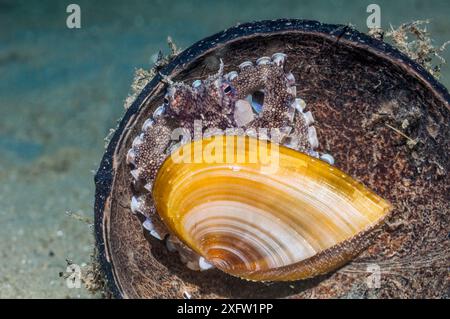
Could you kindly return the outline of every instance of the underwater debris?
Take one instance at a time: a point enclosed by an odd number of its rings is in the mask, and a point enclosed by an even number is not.
[[[388,127],[398,134],[403,137],[407,140],[407,144],[410,148],[414,148],[412,147],[416,146],[419,141],[414,139],[413,139],[402,132],[398,129],[388,124],[385,125]]]
[[[391,205],[335,167],[307,155],[282,146],[256,142],[256,138],[244,137],[231,138],[219,135],[216,139],[221,147],[225,146],[227,154],[238,154],[245,150],[246,162],[213,163],[209,160],[201,163],[189,163],[191,153],[187,150],[211,147],[213,140],[205,139],[183,146],[183,166],[169,157],[160,169],[153,188],[153,196],[158,214],[170,230],[170,236],[175,236],[212,265],[228,274],[251,281],[290,281],[309,278],[330,272],[352,259],[366,246],[372,232],[376,231],[390,213]],[[264,169],[261,163],[253,163],[251,159],[256,158],[256,154],[270,154],[278,152],[279,162],[275,172],[261,174]],[[208,268],[199,266],[201,270]],[[245,148],[238,146],[246,144]]]
[[[98,295],[104,298],[109,298],[111,297],[107,290],[106,279],[103,275],[101,271],[101,266],[98,261],[98,249],[94,246],[91,253],[89,262],[81,264],[79,267],[81,284],[84,286],[87,291],[93,295]],[[74,219],[87,225],[92,230],[94,225],[93,219],[89,217],[83,216],[82,212],[74,212],[70,210],[66,211],[66,215]],[[65,272],[60,272],[59,277],[65,280],[69,279],[74,273],[66,270]],[[66,259],[67,266],[76,265],[71,259],[67,258]]]
[[[382,41],[384,39],[385,31],[381,28],[369,28],[368,35],[369,35],[377,39]]]
[[[420,64],[436,78],[440,78],[442,66],[446,64],[446,60],[442,56],[442,54],[450,43],[450,41],[446,42],[439,47],[435,46],[426,25],[430,24],[430,20],[418,20],[411,22],[402,24],[398,28],[394,28],[391,24],[391,30],[385,33],[384,39],[393,44],[401,51],[412,59]]]
[[[110,142],[110,141],[116,130],[112,128],[110,128],[108,133],[107,135],[104,139],[104,148],[106,149],[108,145]]]
[[[182,262],[191,270],[206,270],[215,267],[231,275],[253,281],[289,281],[312,277],[329,272],[353,258],[367,242],[370,233],[380,225],[390,211],[390,205],[335,168],[318,160],[319,155],[315,150],[319,145],[312,109],[304,112],[307,103],[296,95],[295,76],[285,69],[287,55],[279,52],[257,58],[255,63],[248,59],[238,65],[239,70],[224,74],[222,60],[218,72],[203,80],[196,79],[192,85],[172,81],[168,76],[164,80],[168,85],[163,102],[143,124],[141,131],[136,134],[126,158],[135,187],[130,202],[131,212],[147,217],[142,226],[160,241],[168,237],[169,249],[179,251]],[[209,149],[219,140],[220,149],[226,147],[226,154],[237,154],[236,158],[223,158],[215,151],[214,162],[209,158],[202,162],[190,163],[191,150]],[[184,166],[169,156],[174,145],[180,146],[180,142],[171,140],[169,120],[173,126],[185,128],[189,137],[181,143]],[[259,140],[253,137],[244,137],[246,130],[259,131]],[[262,163],[252,161],[257,154],[270,154]],[[257,141],[270,139],[267,131],[262,133],[261,129],[272,129],[270,134],[271,146]],[[196,131],[195,126],[201,118],[207,130]],[[239,127],[242,132],[225,137],[223,131],[229,129],[236,133]],[[196,139],[196,132],[206,135],[203,139]],[[326,156],[329,162],[334,162],[333,156]],[[182,207],[166,203],[183,203]],[[315,230],[308,227],[311,223],[315,224]],[[190,143],[192,135],[197,142]],[[334,214],[332,207],[338,208]],[[242,163],[240,158],[248,159]]]

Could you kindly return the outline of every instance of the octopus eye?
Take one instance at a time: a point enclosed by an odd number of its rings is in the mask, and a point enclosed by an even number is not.
[[[223,90],[226,95],[227,93],[227,95],[231,93],[232,91],[232,90],[230,85],[226,85]]]
[[[165,105],[168,105],[169,103],[169,99],[166,97],[165,96],[163,101]]]

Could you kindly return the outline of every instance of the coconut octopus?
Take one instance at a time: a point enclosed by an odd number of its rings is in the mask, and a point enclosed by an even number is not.
[[[154,181],[160,167],[166,158],[176,149],[189,142],[209,136],[222,134],[233,135],[245,135],[272,141],[333,164],[333,157],[328,154],[320,154],[314,150],[319,146],[312,112],[305,110],[306,104],[296,93],[296,81],[292,73],[285,70],[286,54],[276,53],[269,57],[261,57],[254,63],[247,61],[239,65],[239,72],[234,71],[224,74],[224,65],[221,60],[219,71],[204,80],[197,80],[189,85],[163,77],[168,86],[163,104],[155,110],[152,117],[146,120],[139,135],[135,138],[126,156],[134,182],[134,194],[130,203],[132,212],[142,214],[146,217],[143,227],[149,231],[151,235],[160,240],[165,240],[169,251],[178,251],[183,262],[192,270],[204,270],[213,267],[210,263],[169,233],[166,227],[156,212],[151,193]]]

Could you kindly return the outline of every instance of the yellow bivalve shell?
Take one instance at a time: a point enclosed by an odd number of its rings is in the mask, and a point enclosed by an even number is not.
[[[287,281],[307,278],[326,273],[346,263],[368,245],[369,236],[390,212],[392,205],[338,169],[318,159],[282,146],[248,137],[228,136],[215,136],[183,145],[165,161],[159,171],[153,189],[153,196],[158,213],[173,235],[222,271],[244,279],[258,281]]]

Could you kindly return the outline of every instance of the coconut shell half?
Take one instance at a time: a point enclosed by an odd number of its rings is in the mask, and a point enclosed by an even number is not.
[[[449,157],[450,143],[450,96],[446,89],[419,65],[389,45],[344,26],[301,20],[274,20],[239,25],[197,42],[179,55],[160,72],[176,80],[192,82],[216,72],[221,58],[225,63],[225,72],[236,70],[241,62],[280,52],[288,54],[287,67],[297,79],[297,95],[302,97],[313,112],[320,145],[319,151],[332,154],[336,161],[335,165],[392,203],[395,209],[383,227],[373,234],[373,243],[350,263],[327,275],[306,280],[288,283],[259,283],[243,281],[216,270],[201,272],[191,271],[182,264],[176,253],[169,252],[162,242],[148,236],[142,228],[142,220],[130,212],[131,180],[125,157],[133,138],[139,131],[143,123],[163,100],[165,86],[159,74],[146,86],[122,119],[105,153],[96,176],[95,228],[98,257],[109,291],[117,298],[261,298],[437,298],[448,297],[448,266],[450,247],[449,229],[450,203]]]

